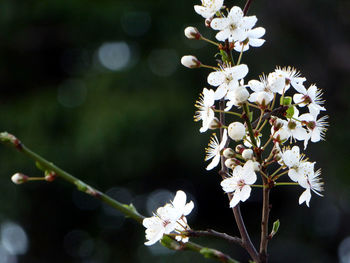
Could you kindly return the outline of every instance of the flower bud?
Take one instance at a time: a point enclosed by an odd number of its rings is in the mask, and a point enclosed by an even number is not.
[[[191,68],[199,68],[201,66],[201,62],[194,56],[190,55],[186,55],[181,58],[181,64],[186,67]]]
[[[244,151],[243,149],[242,156],[245,160],[249,160],[252,159],[253,155],[253,150],[251,149],[245,149]]]
[[[197,28],[193,27],[186,27],[184,31],[185,36],[189,39],[194,39],[199,40],[201,38],[201,34],[199,32]]]
[[[282,75],[275,72],[273,72],[268,75],[268,82],[270,86],[271,91],[276,92],[277,92],[281,93],[285,87],[286,83],[286,78]]]
[[[235,152],[230,148],[226,148],[225,150],[224,148],[223,155],[225,158],[233,158],[235,156]]]
[[[236,165],[236,160],[232,158],[228,159],[226,159],[225,162],[225,166],[230,169],[233,169],[237,164]]]
[[[260,166],[259,162],[254,162],[253,165],[254,171],[257,172],[260,170]]]
[[[235,89],[234,94],[236,101],[237,104],[240,104],[244,102],[248,99],[250,95],[248,91],[245,87],[241,86],[239,86],[239,87]]]
[[[21,184],[28,181],[28,176],[25,175],[21,173],[18,173],[14,174],[11,178],[12,182],[16,184]]]
[[[256,102],[260,105],[265,106],[272,100],[270,96],[265,92],[259,92],[257,96],[257,98]]]
[[[242,153],[245,149],[244,145],[240,144],[235,147],[235,151],[239,154],[243,154]]]
[[[219,120],[219,119],[215,117],[210,123],[209,125],[209,129],[213,130],[218,128],[222,127],[222,125]]]
[[[228,127],[228,134],[230,138],[236,141],[238,141],[242,140],[245,135],[245,127],[242,123],[238,122],[232,122]]]

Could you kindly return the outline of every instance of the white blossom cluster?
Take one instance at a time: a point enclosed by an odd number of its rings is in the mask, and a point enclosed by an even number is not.
[[[328,116],[319,116],[327,109],[323,106],[322,91],[313,84],[306,88],[305,84],[306,80],[297,70],[291,67],[278,67],[271,73],[260,76],[259,80],[254,79],[246,81],[249,69],[246,64],[241,63],[243,53],[251,47],[260,47],[266,41],[260,38],[265,34],[265,29],[261,27],[254,28],[257,21],[256,16],[246,16],[240,7],[234,6],[230,10],[223,6],[223,0],[202,0],[202,4],[194,7],[196,13],[204,17],[207,27],[217,31],[216,38],[219,43],[206,39],[195,27],[186,27],[185,32],[186,37],[190,39],[201,40],[217,45],[221,55],[221,60],[216,67],[202,64],[195,56],[189,55],[183,57],[181,61],[183,65],[189,68],[209,68],[213,71],[208,74],[207,81],[211,88],[204,88],[196,104],[195,121],[201,121],[202,125],[199,129],[201,133],[211,130],[220,129],[222,133],[221,142],[214,132],[206,152],[205,160],[210,162],[206,169],[211,170],[220,163],[222,157],[225,161],[225,165],[229,170],[224,177],[221,186],[226,193],[233,194],[229,207],[234,207],[241,201],[243,202],[249,198],[252,187],[272,187],[280,185],[299,185],[305,189],[299,199],[299,204],[305,203],[309,206],[312,191],[319,195],[323,189],[320,177],[320,170],[314,171],[315,162],[311,162],[301,154],[298,144],[302,142],[305,151],[309,142],[317,142],[324,140],[327,124],[326,120]],[[275,171],[269,170],[272,163],[277,163],[281,166]],[[263,185],[256,185],[258,172],[263,180]],[[229,147],[229,143],[239,143],[233,149]],[[233,55],[232,50],[239,52],[237,60]],[[292,181],[278,181],[288,178]]]
[[[154,244],[162,238],[164,234],[166,234],[174,236],[176,240],[184,243],[188,242],[188,238],[183,232],[190,229],[189,225],[188,227],[186,216],[191,212],[194,207],[194,203],[192,202],[186,203],[187,196],[183,191],[179,190],[176,194],[174,200],[170,203],[168,203],[162,207],[159,207],[152,217],[146,218],[143,221],[143,225],[146,229],[145,231],[147,242],[145,242],[145,245],[149,246]]]

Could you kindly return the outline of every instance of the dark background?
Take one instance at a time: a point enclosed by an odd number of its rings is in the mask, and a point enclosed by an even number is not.
[[[167,201],[179,189],[185,190],[197,206],[188,221],[194,229],[212,228],[234,235],[238,234],[231,211],[219,184],[220,179],[215,171],[207,172],[203,160],[210,133],[199,134],[199,124],[193,122],[194,103],[206,82],[207,70],[189,70],[180,66],[181,55],[194,54],[204,62],[214,65],[215,48],[204,43],[187,40],[183,35],[183,29],[189,25],[197,26],[204,35],[214,38],[214,32],[204,28],[203,19],[193,11],[193,5],[200,1],[82,0],[28,0],[24,1],[2,0],[0,4],[0,129],[15,134],[29,147],[69,172],[123,202],[132,202],[142,214],[150,216],[153,209]],[[244,54],[243,60],[249,67],[249,79],[256,78],[260,73],[273,71],[276,65],[284,66],[291,65],[299,69],[307,79],[307,85],[314,83],[323,90],[330,125],[326,141],[310,145],[306,153],[322,170],[325,186],[324,198],[313,195],[310,208],[297,205],[302,188],[275,188],[272,193],[271,221],[281,219],[280,231],[269,244],[270,262],[350,262],[350,194],[349,153],[350,44],[349,39],[350,5],[348,1],[321,0],[317,1],[268,0],[254,1],[249,12],[258,16],[257,26],[266,27],[265,44]],[[144,228],[78,191],[71,185],[59,180],[54,183],[39,182],[16,186],[10,180],[11,175],[19,171],[31,176],[42,176],[31,161],[14,151],[1,146],[0,221],[0,263],[80,262],[85,263],[129,262],[211,262],[192,252],[174,253],[156,245],[149,248],[144,245]],[[259,236],[260,193],[257,189],[250,199],[242,205],[242,212],[253,240],[257,244]],[[204,239],[197,242],[224,250],[237,259],[247,262],[247,255],[242,249],[211,239]],[[236,5],[244,6],[244,1],[234,1]],[[228,6],[233,6],[233,1],[225,1]]]

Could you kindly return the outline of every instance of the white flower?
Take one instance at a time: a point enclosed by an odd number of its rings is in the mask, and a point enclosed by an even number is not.
[[[186,204],[186,195],[183,191],[179,190],[176,194],[174,199],[169,205],[169,203],[162,207],[158,208],[154,216],[147,218],[143,219],[143,226],[147,228],[145,231],[147,242],[144,244],[148,246],[152,245],[162,238],[164,234],[170,234],[171,232],[175,232],[181,236],[181,232],[189,229],[186,218],[185,216],[189,214],[192,210],[194,206],[192,201]],[[186,242],[189,240],[185,236],[184,238],[181,237],[179,241]]]
[[[249,93],[247,89],[243,86],[239,86],[239,87],[233,90],[234,91],[229,91],[226,96],[226,100],[227,98],[229,100],[226,105],[225,111],[229,111],[232,107],[233,106],[239,106],[249,98]]]
[[[249,99],[250,102],[256,102],[261,105],[266,105],[272,101],[274,97],[274,92],[271,90],[266,78],[264,75],[260,76],[260,81],[256,80],[250,80],[248,83],[249,88],[254,91],[250,96]]]
[[[320,169],[315,172],[316,173],[313,172],[304,177],[303,179],[299,181],[299,183],[302,187],[306,189],[301,195],[299,198],[299,204],[302,204],[304,201],[309,208],[309,204],[311,197],[311,190],[315,193],[320,196],[324,196],[318,192],[323,191],[323,183],[319,177],[321,173]]]
[[[181,64],[186,67],[191,68],[197,68],[201,66],[201,62],[194,56],[190,55],[186,55],[181,58]]]
[[[309,138],[313,142],[317,142],[321,140],[324,140],[325,134],[327,130],[328,122],[325,120],[329,117],[327,115],[322,117],[321,118],[317,120],[317,115],[314,115],[310,113],[305,113],[307,114],[302,114],[299,118],[305,123],[307,128],[309,132],[308,136],[304,141],[304,148],[306,149],[308,142]]]
[[[215,92],[215,100],[218,100],[226,96],[227,92],[233,90],[239,86],[239,82],[238,81],[246,76],[248,72],[248,68],[246,64],[241,64],[241,65],[230,67],[231,66],[225,67],[221,67],[221,69],[217,71],[213,72],[211,72],[208,76],[207,80],[210,85],[218,87],[216,91]]]
[[[221,18],[217,18],[213,19],[211,23],[211,27],[215,30],[221,30],[216,35],[217,40],[221,41],[225,41],[227,38],[229,42],[241,41],[239,42],[244,41],[247,37],[247,31],[254,27],[257,20],[256,16],[244,17],[243,12],[240,7],[234,6],[230,11],[227,17]]]
[[[237,52],[241,52],[243,47],[243,52],[248,50],[249,48],[249,46],[255,47],[259,47],[263,45],[265,41],[264,39],[259,39],[265,34],[265,30],[263,27],[259,27],[247,31],[246,34],[246,39],[240,42],[236,42],[234,48]]]
[[[202,16],[204,18],[210,18],[214,16],[216,12],[220,10],[223,4],[223,0],[201,0],[202,4],[201,6],[197,5],[194,6],[195,12]]]
[[[244,138],[243,142],[244,146],[248,147],[249,148],[253,147],[252,143],[251,145],[251,140],[249,132],[247,132]],[[260,147],[261,142],[260,137],[263,135],[260,133],[258,134],[254,134],[254,135],[257,145],[255,146]]]
[[[228,133],[229,137],[235,141],[239,141],[242,140],[246,133],[246,131],[245,127],[242,123],[238,122],[232,122],[228,127]]]
[[[292,85],[294,89],[300,93],[305,93],[306,91],[305,86],[304,88],[303,82],[307,79],[303,77],[300,77],[300,72],[296,70],[296,69],[289,66],[287,68],[285,67],[283,68],[277,67],[275,71],[278,74],[280,74],[285,77],[285,86],[286,84],[285,90],[288,90],[290,86],[291,85]]]
[[[286,87],[286,78],[285,74],[274,72],[270,73],[269,74],[267,80],[270,90],[275,93],[284,94],[282,93],[288,90],[290,85],[287,85]]]
[[[253,157],[253,150],[251,149],[245,149],[244,151],[243,149],[242,156],[245,160],[252,159]]]
[[[191,200],[190,202],[186,204],[186,199],[187,199],[186,195],[183,191],[179,190],[180,191],[177,191],[173,201],[171,203],[174,208],[175,209],[178,216],[178,220],[181,216],[187,216],[192,211],[194,207],[194,204]]]
[[[321,111],[325,111],[326,109],[322,106],[321,106],[324,102],[321,97],[322,96],[322,92],[315,86],[317,85],[311,85],[307,91],[305,93],[301,94],[295,94],[293,97],[294,102],[299,106],[302,107],[306,105],[308,105],[309,110],[312,115],[318,115]]]
[[[292,118],[287,121],[284,121],[283,119],[284,125],[284,127],[288,133],[291,139],[291,143],[293,138],[300,141],[307,139],[308,139],[308,134],[306,130],[302,126],[300,121],[296,121],[299,119],[299,112],[295,106],[294,109],[294,113]]]
[[[211,124],[214,119],[215,115],[214,110],[213,112],[212,105],[213,107],[215,101],[214,98],[214,91],[210,89],[211,90],[209,90],[205,88],[204,87],[202,95],[201,93],[198,101],[196,101],[195,107],[199,108],[197,109],[199,110],[195,112],[194,121],[198,121],[202,120],[202,127],[200,128],[200,132],[204,132],[207,131]]]
[[[209,143],[208,148],[206,148],[206,152],[207,154],[205,158],[205,161],[212,159],[213,159],[207,167],[206,170],[210,170],[217,166],[219,164],[220,160],[221,151],[224,149],[227,139],[227,130],[225,129],[223,133],[223,137],[221,142],[219,145],[218,137],[217,139],[215,132],[213,135]]]
[[[292,181],[297,182],[298,182],[306,176],[314,172],[314,163],[303,161],[304,156],[300,154],[300,150],[298,146],[294,146],[292,149],[288,149],[282,152],[281,156],[282,158],[283,163],[289,168],[288,175]]]
[[[254,169],[254,162],[250,160],[245,163],[243,167],[241,166],[237,166],[233,169],[231,177],[224,179],[221,183],[223,190],[227,193],[232,193],[233,191],[233,196],[230,202],[230,207],[235,207],[240,201],[244,202],[249,198],[251,191],[250,185],[255,183],[257,179]]]

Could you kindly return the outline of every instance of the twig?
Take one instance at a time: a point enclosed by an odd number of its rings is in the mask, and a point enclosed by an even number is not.
[[[244,15],[247,15],[247,13],[251,4],[252,0],[247,0],[247,1],[244,7],[243,11]]]
[[[231,243],[234,243],[239,245],[243,247],[243,243],[241,239],[240,238],[231,236],[225,233],[218,232],[212,229],[209,229],[205,231],[203,230],[190,230],[186,231],[186,234],[191,237],[197,237],[202,236],[215,237],[223,239]]]
[[[55,172],[58,177],[76,186],[79,190],[100,200],[124,214],[127,217],[129,217],[141,224],[145,217],[137,212],[136,208],[131,204],[129,205],[118,202],[110,197],[78,179],[55,165],[29,149],[23,144],[13,135],[3,131],[0,135],[0,143],[16,148],[17,150],[26,155],[31,159],[40,164],[40,166],[50,171]],[[192,242],[183,243],[175,241],[168,235],[164,235],[161,242],[163,246],[165,246],[171,249],[180,250],[188,250],[200,253],[205,257],[213,258],[224,263],[240,263],[227,255],[215,249],[204,247],[201,246]]]
[[[281,106],[271,111],[266,113],[262,116],[262,120],[266,120],[270,119],[271,115],[272,116],[282,117],[285,114],[287,109],[288,109],[288,106]],[[255,128],[258,122],[258,119],[253,122],[252,123],[252,127]]]

